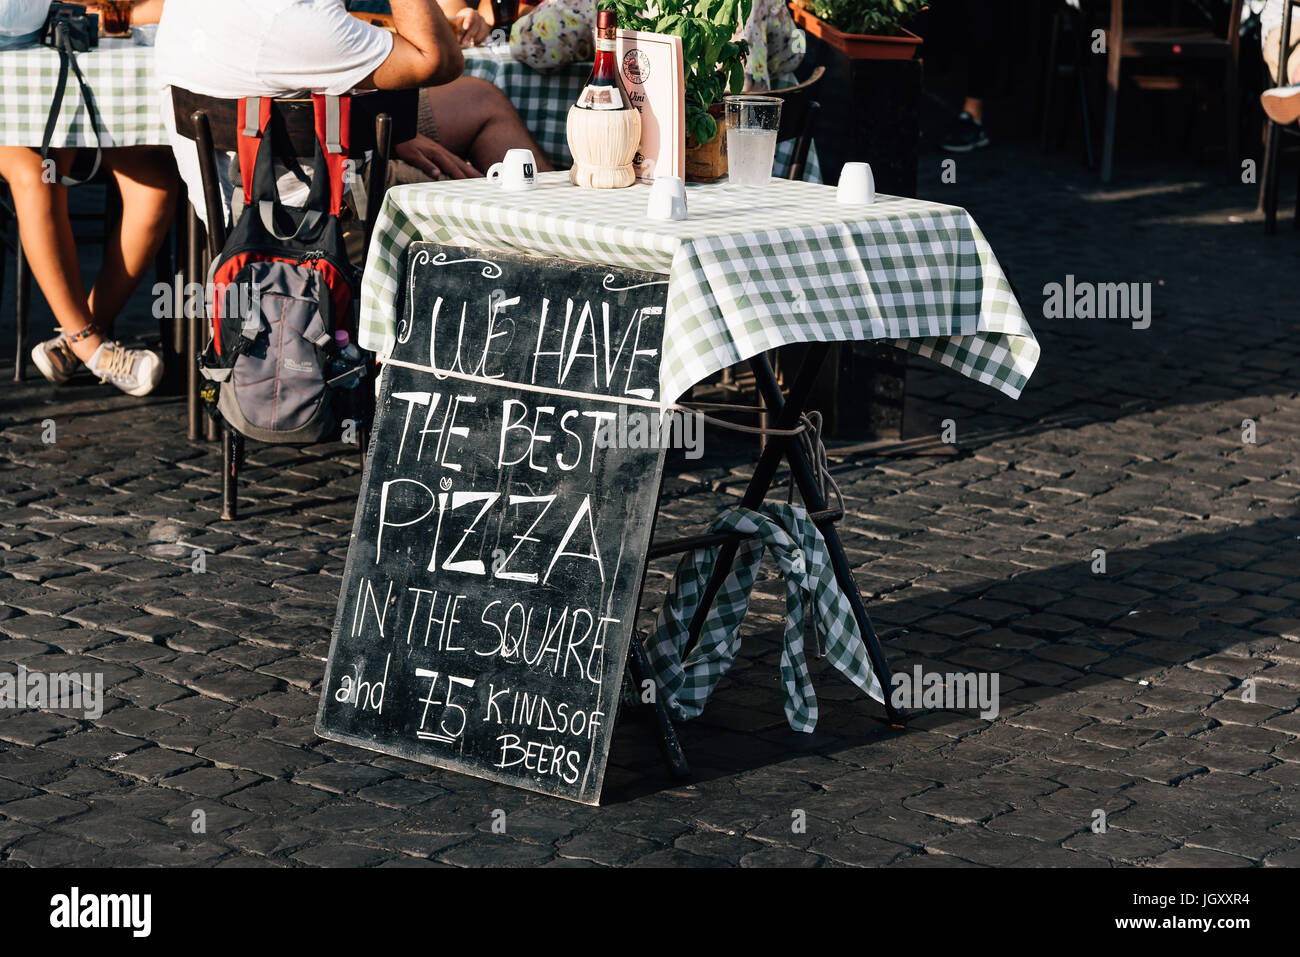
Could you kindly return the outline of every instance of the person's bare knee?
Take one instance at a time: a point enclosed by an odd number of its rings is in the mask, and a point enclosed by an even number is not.
[[[120,187],[125,190],[130,183],[142,190],[154,191],[170,199],[175,197],[179,188],[179,182],[170,150],[151,147],[134,147],[105,152],[104,166],[112,172]]]
[[[50,185],[50,178],[45,172],[45,167],[39,153],[26,147],[2,147],[0,151],[0,176],[8,182],[13,193],[19,200],[34,191]]]

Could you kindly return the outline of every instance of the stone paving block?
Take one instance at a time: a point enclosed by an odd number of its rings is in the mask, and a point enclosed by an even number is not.
[[[1171,850],[1159,855],[1150,861],[1151,866],[1179,868],[1227,868],[1252,866],[1252,861],[1247,858],[1202,848],[1182,847]]]
[[[83,813],[89,809],[89,805],[85,803],[54,794],[42,794],[31,797],[8,802],[3,805],[3,814],[7,817],[31,825],[42,826],[56,823]]]
[[[477,837],[444,851],[440,852],[437,859],[460,867],[514,867],[535,866],[545,863],[555,854],[555,850],[549,846],[528,843],[512,839],[507,835],[495,835],[490,837]],[[691,866],[682,862],[691,859],[704,862],[708,860],[681,853],[678,860],[673,861],[672,866]],[[644,857],[639,859],[638,863],[648,860]]]
[[[298,771],[323,763],[325,759],[318,754],[299,748],[288,747],[280,744],[253,739],[246,741],[233,740],[221,742],[198,748],[197,755],[211,761],[219,767],[242,768],[273,778],[288,776]]]
[[[592,829],[577,834],[557,845],[557,853],[562,857],[608,865],[627,864],[663,847],[659,843],[614,830]],[[762,844],[750,841],[746,846],[749,852],[762,849]]]
[[[965,789],[939,787],[905,798],[902,803],[904,807],[956,824],[975,824],[987,821],[996,815],[1010,811],[1010,806],[985,794],[975,793]]]
[[[1116,861],[1133,864],[1148,864],[1152,859],[1178,847],[1173,841],[1159,835],[1136,833],[1109,825],[1105,832],[1099,833],[1093,831],[1090,827],[1065,840],[1061,846],[1067,850],[1077,851]]]
[[[114,773],[125,774],[155,784],[161,779],[185,770],[200,766],[203,762],[189,754],[160,747],[142,749],[131,753],[113,763]]]
[[[44,711],[27,711],[23,712],[0,712],[0,740],[30,747],[34,747],[63,736],[77,729],[80,725],[78,721]]]
[[[296,783],[318,788],[337,794],[346,794],[374,785],[391,777],[389,772],[362,764],[348,764],[333,762],[328,764],[317,766],[296,774],[293,779]]]

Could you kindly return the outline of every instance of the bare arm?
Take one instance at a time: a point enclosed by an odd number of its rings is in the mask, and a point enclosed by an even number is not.
[[[391,0],[394,34],[393,48],[389,56],[360,86],[381,89],[400,89],[448,83],[462,73],[464,65],[458,37],[435,0]]]
[[[155,24],[159,22],[163,10],[164,0],[136,0],[131,12],[131,22],[136,25]]]

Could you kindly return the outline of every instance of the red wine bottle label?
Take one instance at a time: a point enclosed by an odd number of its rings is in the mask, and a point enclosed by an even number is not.
[[[577,106],[582,109],[597,110],[619,110],[627,108],[619,89],[616,85],[592,85],[585,86],[577,101]]]

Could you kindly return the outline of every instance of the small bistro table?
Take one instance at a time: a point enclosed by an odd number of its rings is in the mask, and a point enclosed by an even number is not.
[[[832,187],[779,179],[757,188],[722,183],[688,187],[688,220],[664,223],[644,218],[648,186],[617,190],[581,190],[561,172],[540,175],[536,190],[509,193],[482,179],[398,187],[387,193],[370,247],[363,283],[359,343],[385,360],[397,339],[398,297],[410,243],[424,241],[643,270],[668,276],[658,401],[669,407],[694,384],[738,362],[750,361],[768,419],[778,431],[797,427],[832,342],[884,339],[1016,398],[1035,369],[1040,348],[987,241],[965,209],[884,195],[873,205],[841,206]],[[889,669],[866,612],[824,494],[801,444],[784,436],[765,445],[741,503],[751,510],[761,506],[784,459],[808,511],[823,534],[836,578],[849,603],[881,689],[890,687]],[[738,541],[725,542],[690,627],[693,645],[737,555]],[[787,395],[783,395],[765,355],[768,350],[794,343],[812,343]],[[664,709],[657,705],[661,744],[675,773],[684,773],[685,762]],[[649,549],[650,559],[699,546],[700,536]],[[644,676],[645,659],[635,639],[630,660],[637,682]],[[892,721],[898,717],[885,692],[885,708]]]
[[[401,186],[387,192],[366,263],[359,330],[360,345],[383,355],[393,342],[395,303],[407,246],[417,239],[635,268],[669,275],[668,312],[661,376],[661,399],[670,404],[707,376],[784,344],[888,339],[901,348],[931,358],[1016,399],[1038,363],[1039,348],[991,248],[971,216],[962,208],[883,195],[871,206],[839,206],[834,187],[776,179],[759,188],[719,183],[687,187],[689,218],[681,222],[648,221],[644,215],[649,188],[640,184],[623,190],[583,190],[569,185],[565,171],[540,175],[535,191],[508,193],[484,179]]]
[[[464,48],[465,75],[485,80],[498,87],[514,105],[531,134],[557,168],[567,168],[573,163],[567,145],[566,124],[569,107],[577,100],[594,66],[590,61],[567,64],[552,72],[542,73],[517,60],[511,55],[508,43]],[[778,145],[775,163],[777,176],[785,176],[795,141],[789,140]],[[821,175],[815,146],[810,148],[805,167],[805,179],[810,182],[821,182]],[[784,77],[781,86],[792,86],[797,82],[793,77]]]

